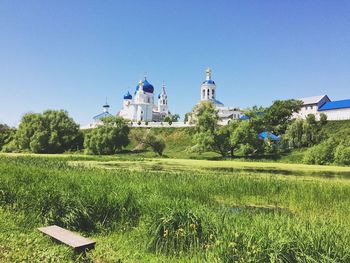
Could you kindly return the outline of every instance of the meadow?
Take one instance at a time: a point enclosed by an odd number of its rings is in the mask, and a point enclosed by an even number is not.
[[[197,160],[165,158],[150,158],[126,155],[99,157],[79,155],[53,155],[1,154],[0,159],[0,262],[214,262],[350,262],[350,167],[319,166],[260,162]],[[85,255],[74,254],[69,248],[53,242],[38,232],[37,226],[56,224],[87,236],[97,241],[96,248]]]

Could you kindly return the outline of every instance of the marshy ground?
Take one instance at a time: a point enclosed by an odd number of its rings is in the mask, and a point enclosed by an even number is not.
[[[35,155],[0,155],[0,262],[24,261],[37,262],[47,261],[62,262],[72,261],[93,262],[222,262],[350,262],[350,167],[316,166],[277,163],[197,160],[163,158],[125,157],[95,157],[79,155]],[[37,231],[38,226],[56,224],[81,233],[97,241],[96,249],[84,256],[76,255],[67,247],[54,243]]]

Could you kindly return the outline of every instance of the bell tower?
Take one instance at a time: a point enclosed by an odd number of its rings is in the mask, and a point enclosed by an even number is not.
[[[161,92],[158,97],[158,111],[161,113],[168,113],[168,102],[167,95],[165,89],[165,84],[163,80],[163,82],[162,88]]]
[[[201,88],[201,101],[214,100],[215,100],[216,90],[216,85],[214,81],[212,79],[212,70],[208,67],[206,71],[206,80],[202,83]]]

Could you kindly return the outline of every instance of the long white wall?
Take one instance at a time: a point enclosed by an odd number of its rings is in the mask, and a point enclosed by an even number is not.
[[[346,108],[342,109],[336,109],[321,111],[319,111],[319,114],[324,113],[327,115],[327,119],[330,120],[346,120],[350,119],[350,108]]]

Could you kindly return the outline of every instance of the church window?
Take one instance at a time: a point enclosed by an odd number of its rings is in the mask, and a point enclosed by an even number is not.
[[[149,99],[148,97],[147,102],[150,103],[150,98]]]
[[[202,94],[203,92],[202,97],[204,100],[205,95],[205,91],[204,88]]]
[[[216,90],[212,90],[212,97],[214,97],[215,91]]]
[[[210,94],[209,88],[207,91],[208,98]]]

